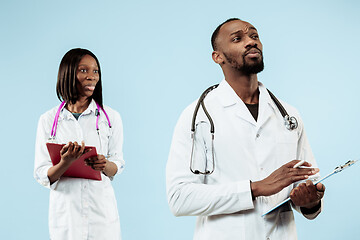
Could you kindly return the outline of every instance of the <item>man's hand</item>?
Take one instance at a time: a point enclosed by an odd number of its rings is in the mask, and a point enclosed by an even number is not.
[[[254,198],[261,196],[269,196],[275,194],[279,192],[286,187],[295,182],[302,180],[308,179],[308,177],[315,174],[319,172],[319,169],[315,168],[293,168],[296,163],[301,162],[298,160],[294,160],[290,162],[285,164],[276,170],[272,173],[266,178],[260,181],[255,182],[251,182],[251,190]],[[301,166],[311,167],[311,163],[306,162]]]
[[[312,181],[309,180],[305,182],[307,183],[302,183],[292,190],[290,194],[290,197],[293,203],[297,206],[298,206],[310,209],[318,205],[320,201],[323,197],[324,196],[325,186],[321,183],[319,183],[315,186]]]

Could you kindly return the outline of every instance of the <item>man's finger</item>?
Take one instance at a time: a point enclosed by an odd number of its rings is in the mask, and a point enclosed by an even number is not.
[[[319,169],[317,168],[297,168],[295,169],[290,169],[290,173],[291,172],[297,175],[313,175],[319,172]]]
[[[322,192],[326,191],[325,190],[325,186],[321,183],[318,183],[316,186],[317,191]]]

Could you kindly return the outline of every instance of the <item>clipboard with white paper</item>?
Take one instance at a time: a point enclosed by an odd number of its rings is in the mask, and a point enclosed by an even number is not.
[[[315,182],[314,181],[314,186],[315,185],[334,175],[340,172],[356,163],[359,160],[349,160],[344,164],[337,167],[330,173],[324,177],[319,180]],[[269,213],[276,209],[285,203],[291,200],[289,196],[288,198],[278,204],[267,211],[261,215],[263,217]]]

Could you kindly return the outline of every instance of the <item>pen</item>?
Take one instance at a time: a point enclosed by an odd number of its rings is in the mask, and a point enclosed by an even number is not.
[[[350,160],[344,164],[337,167],[330,173],[324,177],[319,180],[315,182],[314,181],[314,185],[316,185],[321,182],[330,177],[340,172],[356,163],[359,160]],[[286,202],[290,200],[290,197],[289,197],[266,212],[261,216],[263,217],[274,210],[275,209],[280,206]],[[304,161],[303,160],[293,166],[295,167],[293,168],[300,166],[300,162],[302,165]]]
[[[301,165],[305,163],[305,160],[301,160],[301,161],[294,165],[293,168],[297,168],[301,166]]]

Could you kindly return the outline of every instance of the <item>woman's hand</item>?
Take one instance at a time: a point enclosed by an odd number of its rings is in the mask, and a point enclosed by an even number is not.
[[[113,162],[110,161],[106,159],[104,155],[99,154],[99,155],[92,157],[89,158],[85,160],[85,163],[89,166],[95,170],[100,171],[102,171],[106,176],[111,177],[115,175],[118,169],[117,170],[117,165]]]
[[[47,174],[51,184],[55,182],[60,178],[76,159],[78,159],[84,152],[85,148],[85,144],[82,140],[81,146],[76,142],[72,143],[72,142],[67,143],[60,151],[60,154],[61,158],[59,163],[53,166],[49,169]]]
[[[85,159],[85,163],[92,168],[97,171],[104,171],[107,163],[108,161],[105,157],[104,155],[99,154],[99,155]]]
[[[70,142],[65,145],[61,150],[60,152],[61,160],[62,162],[70,165],[73,162],[77,159],[84,153],[85,147],[84,141],[81,142],[81,145],[80,145],[75,141],[74,143]]]

